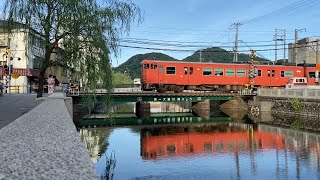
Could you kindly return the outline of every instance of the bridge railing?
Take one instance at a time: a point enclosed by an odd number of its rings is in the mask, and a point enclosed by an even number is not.
[[[263,88],[259,88],[258,91],[258,96],[271,97],[275,97],[292,98],[296,98],[313,99],[320,99],[320,89],[279,89]]]

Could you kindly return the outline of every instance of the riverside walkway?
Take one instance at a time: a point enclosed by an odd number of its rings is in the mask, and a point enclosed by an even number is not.
[[[0,130],[0,135],[1,139],[0,144],[0,179],[88,179],[96,179],[98,178],[95,172],[87,150],[85,146],[81,141],[78,133],[72,120],[72,103],[71,98],[64,97],[62,93],[55,93],[49,97],[40,99],[40,104]]]

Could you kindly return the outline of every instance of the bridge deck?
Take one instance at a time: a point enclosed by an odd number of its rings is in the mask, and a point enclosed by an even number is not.
[[[207,100],[230,100],[234,98],[235,96],[239,96],[239,94],[233,93],[227,93],[211,92],[199,93],[195,92],[191,93],[159,93],[151,92],[145,93],[147,92],[139,93],[141,92],[137,93],[111,93],[110,96],[113,102],[140,102],[138,101],[147,102],[177,102],[186,101],[197,102]],[[79,99],[83,102],[85,102],[80,99],[85,99],[87,97],[92,97],[93,95],[94,94],[84,93],[80,93],[79,97],[74,97]],[[105,93],[98,93],[97,92],[96,97],[98,101],[102,101],[103,97],[105,97],[108,95]]]

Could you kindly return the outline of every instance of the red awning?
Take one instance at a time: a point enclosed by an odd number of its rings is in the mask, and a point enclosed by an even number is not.
[[[40,74],[40,71],[39,70],[31,69],[30,69],[15,68],[14,67],[13,72],[15,72],[19,73],[20,76],[37,77],[39,78]],[[3,67],[0,67],[0,76],[1,76],[5,75],[3,73]]]

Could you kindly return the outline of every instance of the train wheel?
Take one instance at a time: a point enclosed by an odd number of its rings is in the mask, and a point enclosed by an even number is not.
[[[166,91],[166,87],[164,85],[160,85],[157,90],[158,93],[165,93]]]
[[[184,88],[184,86],[176,86],[174,91],[175,93],[179,93],[183,92]]]

